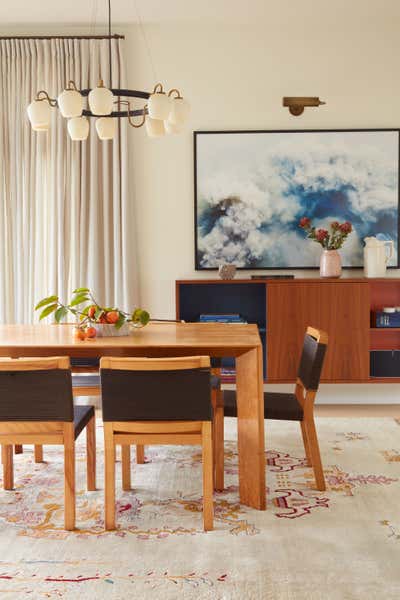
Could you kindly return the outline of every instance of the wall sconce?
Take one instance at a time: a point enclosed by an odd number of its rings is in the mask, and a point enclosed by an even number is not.
[[[294,116],[300,116],[304,111],[304,107],[317,107],[326,104],[326,102],[320,101],[319,97],[283,97],[283,106],[289,108],[289,112]]]

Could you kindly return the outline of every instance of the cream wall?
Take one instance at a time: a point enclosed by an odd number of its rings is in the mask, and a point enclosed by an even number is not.
[[[188,132],[180,136],[149,140],[143,130],[132,135],[132,181],[134,188],[139,255],[139,266],[142,302],[158,317],[172,317],[174,313],[174,282],[176,278],[208,277],[211,273],[194,271],[193,192],[193,150],[192,129],[260,129],[382,127],[398,127],[400,123],[400,84],[398,74],[398,57],[400,53],[400,24],[389,20],[363,21],[348,8],[331,23],[323,13],[308,14],[306,20],[279,21],[275,14],[271,21],[250,26],[214,24],[173,24],[147,25],[146,30],[158,77],[168,87],[179,86],[192,103],[192,114]],[[133,27],[127,33],[127,56],[128,74],[131,86],[150,88],[154,80],[143,40]],[[281,105],[283,95],[317,95],[328,104],[317,109],[307,109],[302,117],[293,117]]]

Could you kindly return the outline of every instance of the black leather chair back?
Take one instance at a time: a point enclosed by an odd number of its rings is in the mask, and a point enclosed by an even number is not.
[[[158,370],[150,371],[107,369],[100,369],[101,377],[103,421],[211,421],[211,399],[210,368],[204,368],[177,370]]]
[[[298,372],[298,376],[307,390],[317,390],[319,386],[320,378],[327,346],[325,343],[321,343],[314,337],[307,332],[305,335],[302,353]]]
[[[73,402],[71,376],[70,370],[62,369],[52,369],[48,370],[0,371],[0,421],[73,421]]]

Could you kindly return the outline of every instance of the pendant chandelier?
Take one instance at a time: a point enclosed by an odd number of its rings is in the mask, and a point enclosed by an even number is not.
[[[190,108],[188,103],[181,95],[178,89],[174,88],[166,92],[161,83],[157,83],[151,93],[143,91],[111,88],[112,76],[112,60],[111,45],[112,41],[111,26],[111,0],[108,0],[108,29],[109,51],[109,76],[110,88],[105,87],[103,79],[99,80],[97,87],[92,89],[79,89],[74,81],[69,81],[66,88],[59,94],[58,98],[51,98],[47,91],[41,89],[27,109],[29,119],[34,131],[46,131],[50,129],[51,113],[51,108],[58,108],[62,116],[68,120],[67,127],[70,138],[75,141],[85,141],[89,134],[89,118],[95,118],[96,131],[101,140],[110,140],[114,138],[117,128],[117,119],[126,118],[132,127],[139,128],[145,125],[149,137],[160,137],[168,133],[180,133],[188,117]],[[130,98],[138,98],[146,102],[142,108],[135,109]],[[88,101],[88,108],[85,108],[85,97]]]

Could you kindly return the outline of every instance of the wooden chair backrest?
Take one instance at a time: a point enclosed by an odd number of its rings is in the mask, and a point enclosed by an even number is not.
[[[307,327],[305,335],[298,373],[298,377],[306,390],[312,390],[316,391],[318,389],[326,351],[328,342],[328,336],[326,332],[312,327]]]
[[[0,359],[0,421],[64,421],[69,422],[73,421],[73,404],[70,362],[68,357],[30,358]]]
[[[131,358],[103,357],[100,362],[102,394],[103,421],[210,421],[212,411],[211,404],[210,357],[200,356],[198,357],[163,358]]]

